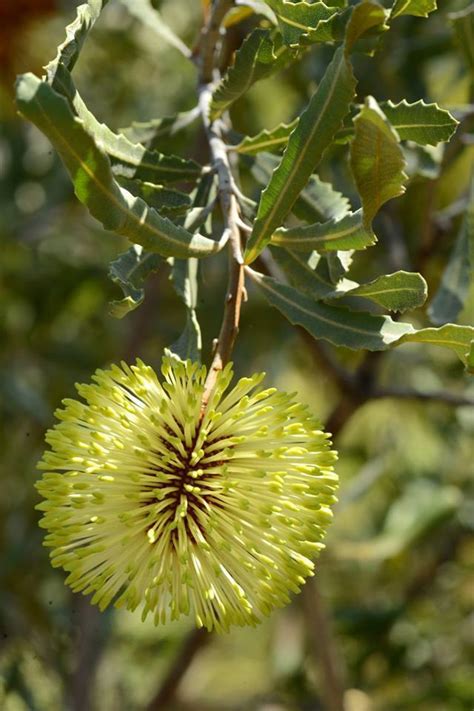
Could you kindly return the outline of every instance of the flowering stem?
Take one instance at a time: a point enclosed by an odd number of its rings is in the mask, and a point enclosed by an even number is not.
[[[215,348],[202,399],[202,405],[204,410],[219,373],[230,359],[237,335],[244,290],[244,273],[241,244],[239,205],[227,149],[222,137],[223,130],[230,128],[223,119],[211,120],[209,108],[215,83],[219,73],[215,66],[218,55],[216,46],[221,24],[226,14],[233,4],[232,0],[216,0],[213,10],[201,37],[201,65],[199,95],[199,105],[212,159],[218,178],[218,192],[224,223],[224,234],[228,234],[229,256],[229,275],[222,324]]]

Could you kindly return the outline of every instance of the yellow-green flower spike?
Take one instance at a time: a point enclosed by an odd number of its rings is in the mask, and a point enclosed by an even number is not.
[[[102,610],[111,603],[133,610],[143,602],[143,618],[152,613],[156,624],[192,614],[197,625],[223,632],[233,625],[255,625],[274,608],[283,606],[314,571],[314,559],[323,547],[322,540],[330,520],[338,482],[332,466],[336,458],[327,436],[305,406],[295,402],[292,395],[259,386],[264,374],[243,378],[230,390],[231,364],[220,373],[204,411],[202,405],[206,368],[165,356],[162,365],[162,383],[152,369],[139,361],[131,367],[124,363],[95,373],[92,384],[76,386],[84,401],[64,400],[64,408],[56,413],[60,421],[45,437],[52,450],[45,453],[38,467],[46,471],[36,486],[44,499],[38,507],[44,514],[40,525],[48,530],[44,544],[51,548],[52,564],[70,572],[66,581],[74,591],[94,594],[92,599]]]

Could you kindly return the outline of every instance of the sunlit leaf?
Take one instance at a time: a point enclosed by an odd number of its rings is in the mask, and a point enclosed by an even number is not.
[[[280,163],[272,175],[269,185],[262,193],[254,227],[248,243],[245,258],[247,263],[251,263],[258,255],[270,240],[273,233],[281,224],[306,184],[347,113],[355,91],[355,80],[343,49],[338,48],[317,90],[301,115],[297,124],[289,139],[287,147]]]
[[[347,292],[347,296],[357,296],[367,298],[385,308],[391,311],[401,312],[420,307],[425,301],[427,297],[427,284],[423,277],[417,273],[403,271],[399,271],[394,273],[381,276],[370,282],[361,285]]]
[[[272,237],[272,244],[290,249],[294,251],[309,251],[313,250],[324,251],[331,251],[355,249],[363,249],[376,243],[376,238],[373,232],[364,224],[361,210],[354,213],[349,213],[339,220],[330,220],[326,222],[289,228],[277,228]]]
[[[404,172],[405,162],[397,134],[388,121],[373,97],[368,97],[364,106],[355,120],[355,135],[351,145],[351,166],[355,181],[361,198],[366,224],[370,224],[381,206],[389,200],[402,194],[405,190],[404,184],[408,178]]]
[[[437,4],[436,0],[395,0],[391,13],[391,18],[395,18],[402,15],[411,15],[421,17],[427,17],[432,12],[437,9]]]

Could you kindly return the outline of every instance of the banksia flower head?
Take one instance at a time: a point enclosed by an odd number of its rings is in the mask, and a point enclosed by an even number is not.
[[[85,403],[69,399],[56,414],[61,421],[45,436],[52,450],[45,453],[39,467],[46,470],[36,487],[45,500],[37,507],[45,513],[40,523],[48,532],[44,544],[51,548],[52,564],[70,572],[66,581],[75,592],[94,593],[92,601],[103,609],[111,603],[133,610],[143,601],[143,618],[152,612],[156,624],[191,613],[199,626],[222,631],[233,625],[256,624],[275,607],[284,606],[312,572],[331,514],[337,480],[332,466],[336,457],[327,438],[306,407],[295,402],[292,395],[259,386],[265,374],[243,378],[228,392],[233,370],[230,364],[219,375],[206,405],[201,405],[207,371],[203,366],[165,356],[162,363],[163,382],[141,361],[130,367],[124,363],[93,375],[94,384],[76,386]]]

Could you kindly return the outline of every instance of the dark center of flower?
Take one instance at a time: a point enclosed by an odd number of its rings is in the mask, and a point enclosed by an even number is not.
[[[229,460],[229,449],[234,448],[228,443],[220,449],[215,445],[227,438],[221,437],[206,441],[200,447],[200,457],[195,454],[196,446],[200,432],[198,428],[190,444],[186,447],[184,432],[180,438],[184,451],[171,440],[176,440],[176,435],[169,426],[164,427],[171,438],[160,437],[160,446],[172,455],[171,460],[161,467],[157,464],[150,464],[149,471],[158,475],[156,484],[146,488],[150,496],[142,500],[142,504],[149,510],[159,502],[165,502],[166,506],[160,506],[159,517],[164,517],[172,524],[181,514],[186,532],[190,538],[195,539],[190,523],[190,518],[203,535],[204,531],[199,513],[204,512],[206,503],[218,508],[223,507],[215,488],[209,490],[209,484],[222,476],[222,469]],[[184,513],[178,514],[178,508],[183,507],[183,499],[187,500]],[[162,455],[157,447],[153,452],[158,460]],[[175,527],[171,532],[171,541],[178,535]],[[207,451],[212,444],[212,452]]]

